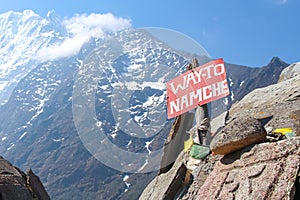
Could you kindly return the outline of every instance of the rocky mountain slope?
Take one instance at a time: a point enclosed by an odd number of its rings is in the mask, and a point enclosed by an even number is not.
[[[228,78],[230,82],[230,87],[233,92],[230,99],[233,102],[240,100],[251,91],[259,87],[259,88],[267,86],[271,84],[277,83],[280,74],[283,69],[289,65],[277,57],[273,57],[267,65],[260,68],[253,68],[245,67],[238,65],[233,65],[231,64],[226,66],[227,72],[229,74]]]
[[[210,145],[212,152],[219,155],[209,155],[204,159],[197,161],[193,169],[189,168],[189,164],[191,160],[190,156],[183,151],[178,157],[175,163],[170,171],[155,178],[147,187],[144,191],[140,199],[166,199],[172,195],[171,199],[249,199],[298,199],[300,195],[299,173],[300,169],[300,154],[299,150],[300,142],[300,114],[299,110],[300,106],[300,63],[295,63],[284,69],[281,74],[278,83],[262,88],[256,89],[248,94],[240,101],[234,104],[229,111],[229,119],[226,126],[219,132],[214,137]],[[275,134],[272,130],[283,127],[288,127],[292,128],[292,135],[287,134],[284,136]],[[191,181],[185,182],[188,170],[192,174]],[[180,169],[185,169],[184,175],[180,175]]]
[[[139,91],[132,94],[129,107],[131,121],[142,126],[152,125],[148,110],[155,109],[155,102],[162,103],[164,98],[164,91],[152,81],[162,78],[171,71],[166,66],[176,65],[178,69],[191,59],[192,55],[179,56],[171,53],[166,45],[155,51],[149,48],[145,51],[141,48],[150,41],[154,45],[165,45],[142,32],[132,32],[131,39],[126,32],[116,34],[120,44],[112,40],[107,41],[102,38],[94,38],[84,44],[79,52],[71,56],[45,62],[39,62],[33,59],[39,49],[43,47],[65,39],[68,34],[65,26],[51,13],[44,19],[30,11],[19,13],[10,12],[0,16],[3,23],[0,32],[3,44],[0,53],[3,58],[1,62],[0,92],[3,100],[0,109],[0,154],[22,169],[30,167],[40,177],[51,197],[57,199],[137,199],[148,182],[156,175],[156,171],[143,174],[136,174],[121,172],[106,166],[95,158],[85,147],[78,132],[72,106],[74,88],[80,76],[78,72],[87,72],[83,70],[100,70],[101,77],[96,77],[98,81],[94,99],[88,99],[95,103],[93,109],[96,113],[95,117],[97,126],[103,128],[105,135],[118,146],[127,151],[143,153],[147,155],[153,151],[162,147],[171,125],[171,120],[164,123],[159,133],[146,139],[125,135],[118,127],[112,116],[112,105],[110,101],[110,95],[118,82],[124,83],[123,79],[127,81],[130,70],[135,69],[138,76],[143,74],[138,68],[145,65],[145,58],[150,59],[146,61],[151,64],[153,77],[146,77],[149,84],[145,86],[134,80],[130,80],[130,87],[141,86]],[[220,101],[226,108],[254,89],[272,84],[277,80],[281,71],[288,65],[278,58],[273,58],[268,65],[260,68],[254,68],[226,63],[226,67],[231,90],[231,96]],[[121,52],[121,56],[111,61],[104,49],[113,52]],[[135,54],[132,54],[130,45],[141,47],[134,50]],[[99,66],[103,63],[112,62],[112,65]],[[29,46],[24,47],[24,41],[29,42]],[[166,68],[154,68],[159,64]],[[8,58],[14,58],[14,62],[10,63]],[[141,160],[141,164],[145,164],[147,160]],[[80,90],[84,93],[89,90]],[[6,37],[11,34],[11,38]]]

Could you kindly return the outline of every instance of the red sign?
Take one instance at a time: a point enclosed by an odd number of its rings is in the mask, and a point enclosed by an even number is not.
[[[223,59],[217,59],[198,67],[188,71],[181,75],[167,82],[167,89],[168,117],[169,119],[184,113],[191,110],[195,108],[199,105],[202,105],[213,101],[226,96],[230,94],[226,76],[226,72],[224,63]]]

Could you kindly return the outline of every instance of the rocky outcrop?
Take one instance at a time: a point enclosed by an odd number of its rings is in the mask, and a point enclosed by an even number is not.
[[[182,151],[184,148],[183,141],[187,140],[189,136],[188,136],[187,132],[192,126],[193,121],[194,119],[194,115],[189,113],[185,113],[175,118],[167,139],[164,146],[164,152],[161,161],[161,168],[160,173],[164,173],[171,169],[171,168],[178,156]]]
[[[285,140],[274,143],[264,143],[249,147],[238,152],[224,156],[215,166],[213,171],[206,180],[204,184],[200,189],[198,198],[199,200],[204,199],[208,200],[211,199],[293,199],[296,191],[295,183],[297,178],[300,164],[300,138]]]
[[[280,82],[296,77],[297,75],[299,79],[300,73],[300,62],[296,63],[295,63],[291,65],[287,68],[286,68],[282,71],[280,75],[278,83],[279,82]]]
[[[259,143],[264,141],[267,135],[267,133],[260,121],[252,117],[247,117],[243,118],[237,118],[232,121],[215,136],[211,142],[210,147],[212,151],[216,154],[226,155],[232,152],[236,151],[253,144]]]
[[[40,180],[30,169],[27,175],[23,172],[14,166],[6,160],[0,156],[0,200],[29,200],[34,199],[45,200],[49,200],[50,198]]]
[[[214,166],[216,162],[220,160],[221,156],[218,155],[216,156],[209,155],[208,157],[204,159],[199,161],[196,168],[192,172],[189,168],[189,164],[188,163],[190,159],[189,155],[182,151],[179,155],[171,169],[168,172],[160,174],[152,180],[144,190],[139,199],[142,200],[151,200],[172,199],[191,200],[195,200],[198,195],[199,189],[204,183],[206,179],[212,171]]]
[[[255,118],[262,118],[272,116],[272,119],[264,126],[274,128],[279,127],[290,127],[294,130],[297,135],[300,135],[300,68],[300,64],[294,64],[284,70],[281,75],[281,81],[278,83],[264,88],[260,88],[253,91],[246,96],[239,102],[233,105],[229,112],[230,118],[235,118],[239,116],[251,116]]]
[[[202,160],[199,163],[197,167],[193,170],[192,175],[192,179],[191,183],[187,188],[186,193],[182,195],[179,199],[182,200],[196,200],[199,195],[199,190],[206,180],[207,178],[214,168],[215,163],[219,161],[221,157],[220,155],[214,155],[216,156],[208,155],[206,159]]]
[[[300,153],[299,149],[300,143],[300,137],[299,137],[273,142],[268,142],[257,144],[246,146],[240,151],[236,151],[226,155],[217,162],[214,169],[198,192],[198,199],[294,199],[295,195],[299,197],[299,179]],[[257,89],[247,95],[239,102],[233,105],[229,112],[229,118],[235,120],[250,117],[261,119],[269,119],[265,122],[264,126],[270,130],[282,127],[291,127],[293,131],[296,135],[300,135],[300,72],[300,64],[294,64],[283,70],[278,83],[264,88]],[[221,131],[220,135],[227,133],[226,137],[228,143],[232,142],[235,136],[234,132],[230,131],[232,128],[230,123]],[[245,136],[244,132],[249,132],[248,127],[244,127],[244,130],[240,129],[240,134]],[[215,139],[218,140],[218,134]]]
[[[39,199],[44,200],[50,200],[50,198],[42,183],[37,175],[35,175],[31,169],[30,169],[26,171],[27,183],[28,186],[31,191],[34,195],[36,197]]]
[[[172,167],[168,172],[159,175],[151,181],[143,192],[139,199],[142,200],[150,200],[169,199],[173,199],[179,191],[187,170],[185,163],[187,160],[187,155],[182,151],[181,153]]]
[[[192,170],[191,182],[186,187],[184,192],[182,192],[182,187],[178,189],[176,198],[184,200],[223,199],[299,199],[300,193],[300,176],[299,178],[300,167],[300,63],[292,65],[283,71],[280,77],[280,81],[276,84],[263,88],[257,89],[251,92],[240,101],[233,105],[229,112],[228,120],[223,129],[216,134],[213,139],[210,146],[213,152],[224,155],[223,157],[219,155],[215,156],[210,155],[197,163],[197,167]],[[285,139],[282,137],[272,140],[266,137],[267,134],[265,128],[271,130],[282,127],[290,127],[298,137],[293,137]],[[173,173],[171,183],[175,181],[177,172],[174,167],[184,164],[188,167],[188,160],[187,155],[182,152],[176,161],[173,167],[168,173]],[[166,191],[174,188],[160,177],[155,179],[155,188],[162,188]],[[153,185],[148,185],[147,190],[149,194],[156,195],[161,191],[153,189]],[[167,199],[162,195],[152,199]],[[165,180],[170,179],[170,175],[165,175]],[[149,199],[143,195],[141,199]],[[179,181],[183,182],[182,177]]]

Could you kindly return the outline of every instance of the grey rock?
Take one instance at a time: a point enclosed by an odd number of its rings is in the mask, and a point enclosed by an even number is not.
[[[161,161],[161,166],[160,173],[164,173],[171,169],[172,166],[175,161],[184,148],[184,142],[182,142],[186,140],[190,137],[187,133],[187,132],[192,126],[193,121],[195,116],[191,113],[185,113],[181,115],[176,117],[174,121],[170,131],[167,139],[164,145],[164,152]]]
[[[220,160],[222,156],[218,155],[215,156],[209,155],[206,159],[201,161],[196,169],[194,169],[192,173],[193,179],[192,183],[191,184],[188,188],[186,192],[183,196],[178,199],[182,200],[196,200],[199,195],[199,190],[206,180],[209,175],[213,170],[215,163]]]
[[[296,135],[300,135],[300,74],[297,72],[296,67],[300,67],[299,63],[294,65],[291,65],[282,72],[281,77],[282,77],[280,82],[276,84],[263,88],[256,89],[247,95],[240,101],[232,106],[229,112],[229,117],[233,118],[245,116],[251,116],[257,118],[263,118],[267,116],[274,116],[265,126],[274,128],[289,127],[293,129]]]
[[[214,169],[198,192],[198,199],[251,199],[294,199],[296,189],[295,185],[299,169],[300,161],[300,139],[298,136],[297,138],[284,140],[277,142],[259,144],[225,156],[221,160],[217,162]]]
[[[292,64],[286,68],[281,72],[280,77],[278,82],[281,82],[297,76],[299,77],[300,75],[300,62]]]
[[[30,170],[27,175],[23,172],[14,166],[6,160],[0,156],[0,200],[29,200],[33,199],[46,200],[50,199],[44,187],[37,176]]]
[[[188,158],[187,153],[186,155],[184,151],[182,151],[179,155],[177,159],[172,167],[168,172],[164,173],[161,174],[156,177],[150,182],[141,195],[139,199],[142,200],[157,200],[164,199],[167,194],[169,194],[170,189],[171,190],[178,189],[177,187],[175,188],[173,187],[175,182],[177,181],[177,183],[182,183],[183,179],[182,174],[179,178],[178,175],[180,171],[186,171],[186,168],[183,170],[185,165],[184,163],[186,162]]]
[[[241,149],[250,145],[253,144],[259,143],[265,140],[267,134],[261,123],[257,120],[251,117],[245,118],[236,118],[221,130],[212,140],[210,146],[211,150],[216,154],[225,155]]]
[[[27,177],[27,184],[28,184],[31,191],[38,199],[43,200],[50,200],[50,198],[42,183],[40,179],[37,175],[35,175],[31,169],[30,169],[26,171]]]
[[[147,186],[144,190],[139,199],[142,200],[153,200],[172,199],[176,198],[182,200],[195,200],[199,194],[198,192],[200,188],[204,183],[206,179],[213,170],[215,163],[221,159],[221,156],[214,156],[210,155],[206,158],[200,161],[200,162],[197,168],[191,172],[191,180],[189,184],[183,182],[183,175],[180,176],[180,170],[182,170],[188,161],[189,157],[188,153],[182,151],[175,162],[171,169],[167,172],[159,175],[152,180]],[[170,195],[168,196],[172,190],[175,191],[176,194],[174,198],[170,198]],[[179,186],[175,184],[181,183]]]

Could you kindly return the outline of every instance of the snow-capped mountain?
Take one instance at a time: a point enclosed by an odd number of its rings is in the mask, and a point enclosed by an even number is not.
[[[41,62],[35,59],[38,51],[43,48],[54,44],[63,40],[68,36],[67,30],[61,25],[60,20],[56,17],[54,12],[49,12],[46,18],[43,18],[28,9],[21,13],[11,11],[0,15],[0,40],[1,44],[0,57],[0,104],[3,105],[9,98],[12,91],[19,81],[23,78]]]
[[[153,37],[146,32],[131,29],[115,33],[106,38],[93,38],[89,40],[84,39],[84,45],[76,52],[67,57],[42,62],[34,58],[42,48],[63,43],[69,39],[69,30],[72,30],[72,36],[76,32],[70,21],[66,24],[61,22],[51,11],[45,19],[30,11],[19,13],[11,12],[0,15],[1,23],[0,33],[3,44],[0,53],[1,59],[0,96],[3,100],[0,109],[0,154],[17,166],[23,169],[30,167],[38,174],[53,199],[136,199],[144,187],[155,173],[147,171],[147,167],[154,167],[156,160],[150,156],[162,147],[169,129],[171,121],[167,121],[162,113],[165,112],[165,101],[164,82],[183,71],[185,66],[195,56],[182,52],[178,52]],[[229,107],[233,102],[241,99],[243,95],[258,87],[270,84],[279,76],[281,70],[288,65],[275,57],[268,65],[262,68],[252,68],[238,65],[226,64],[231,91],[231,97],[219,100]],[[99,152],[99,142],[104,145],[111,144],[118,146],[118,153],[125,151],[127,155],[133,152],[145,155],[133,161],[126,156],[113,158],[105,151],[114,149],[109,146],[96,157]],[[88,140],[81,134],[83,130],[89,132],[89,136],[93,134],[92,140]],[[128,169],[126,173],[117,171],[118,167],[110,168],[114,164]],[[136,169],[147,174],[132,174],[130,169]],[[200,62],[205,62],[209,58],[199,58]],[[143,127],[140,129],[131,129],[136,126]],[[173,66],[175,70],[171,70],[169,66]],[[247,75],[250,71],[252,76]]]
[[[181,55],[163,43],[152,38],[150,34],[144,31],[134,30],[127,30],[117,34],[113,39],[108,39],[104,42],[99,44],[95,49],[83,63],[76,81],[73,94],[73,109],[74,119],[79,135],[83,141],[87,141],[86,137],[90,138],[99,136],[99,128],[103,136],[102,139],[89,141],[92,144],[85,144],[89,151],[99,159],[109,166],[122,171],[131,172],[141,172],[146,170],[144,165],[152,159],[151,166],[159,166],[160,159],[153,160],[153,154],[159,155],[163,151],[153,148],[153,144],[161,143],[163,137],[166,133],[161,131],[168,123],[165,111],[166,110],[165,83],[173,77],[178,71],[182,70],[187,62],[192,59],[192,55]],[[119,153],[118,160],[113,159],[104,155],[105,150],[111,148]],[[87,126],[94,130],[86,134]],[[173,66],[175,70],[170,69],[168,66]],[[104,60],[103,55],[108,55]],[[113,144],[118,144],[116,149]],[[96,84],[96,91],[94,88]],[[99,151],[103,153],[96,153]]]

